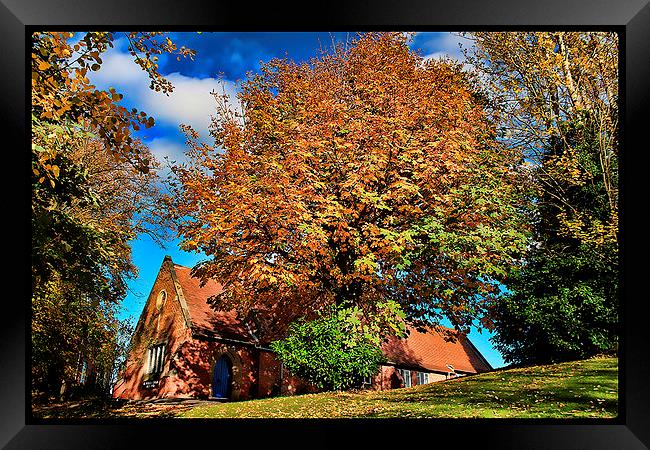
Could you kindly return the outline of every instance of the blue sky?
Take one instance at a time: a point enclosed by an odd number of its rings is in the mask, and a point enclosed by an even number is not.
[[[179,128],[180,123],[192,125],[203,138],[207,138],[208,125],[214,109],[214,100],[209,92],[223,90],[234,98],[240,83],[245,79],[247,72],[256,72],[260,67],[260,63],[275,57],[287,57],[298,62],[307,60],[318,55],[322,49],[330,48],[333,42],[345,41],[348,36],[353,36],[355,32],[266,32],[262,33],[244,32],[237,33],[215,32],[176,32],[169,35],[179,47],[183,45],[198,51],[193,61],[162,55],[159,60],[159,71],[176,87],[170,96],[150,91],[148,77],[131,59],[126,49],[126,40],[116,33],[115,47],[102,54],[103,64],[99,71],[91,74],[91,81],[99,88],[115,87],[124,97],[121,103],[128,108],[143,110],[156,119],[155,127],[140,131],[138,135],[158,159],[184,160],[185,139]],[[165,255],[170,255],[175,263],[191,267],[204,258],[200,255],[183,252],[178,247],[178,241],[166,242],[166,248],[161,248],[146,236],[140,236],[132,242],[133,260],[139,271],[138,277],[128,283],[129,292],[123,303],[120,317],[137,321]],[[454,33],[428,32],[415,34],[410,47],[427,57],[448,56],[455,59],[462,59],[459,43],[467,44],[466,40]],[[472,330],[469,337],[494,367],[501,367],[505,363],[489,341],[489,333]]]

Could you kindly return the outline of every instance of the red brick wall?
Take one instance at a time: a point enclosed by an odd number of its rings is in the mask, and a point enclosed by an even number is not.
[[[397,388],[402,387],[402,380],[394,366],[386,366],[382,365],[379,373],[373,381],[373,388],[379,390],[384,390]]]
[[[132,349],[127,361],[126,369],[122,378],[116,385],[113,395],[118,398],[143,399],[166,397],[201,397],[206,398],[211,395],[212,373],[215,361],[224,353],[228,353],[233,363],[233,399],[244,399],[256,396],[257,350],[243,346],[229,346],[224,343],[193,339],[190,331],[186,324],[170,271],[171,261],[165,260],[154,284],[132,339]],[[166,349],[163,370],[155,387],[145,388],[142,383],[146,380],[147,352],[150,345],[166,342]],[[160,309],[156,305],[159,292],[164,289],[167,293],[167,297]]]
[[[280,394],[280,363],[272,352],[262,351],[259,354],[259,376],[258,397],[266,397]]]
[[[240,345],[230,345],[219,342],[191,339],[184,343],[174,357],[172,373],[168,382],[168,392],[176,396],[183,394],[201,398],[207,398],[211,396],[213,370],[215,362],[225,353],[232,362],[232,399],[237,400],[249,399],[256,396],[256,383],[257,349]]]
[[[285,368],[281,368],[281,364],[273,353],[266,351],[261,351],[260,356],[259,386],[258,393],[258,397],[265,397],[279,395],[288,395],[308,393],[317,391],[316,387],[290,374]]]
[[[171,261],[165,260],[146,302],[132,339],[132,346],[123,375],[116,385],[113,395],[120,398],[140,399],[164,396],[171,394],[165,386],[170,382],[165,378],[169,376],[170,357],[190,335],[190,330],[186,326],[169,268]],[[152,345],[163,342],[166,344],[164,364],[159,386],[152,389],[143,389],[142,384],[146,377],[146,361],[148,348]],[[168,295],[160,309],[156,305],[159,292],[164,289]]]
[[[142,374],[144,369],[134,370],[122,389],[117,389],[115,395],[122,398],[139,399],[166,397],[184,397],[209,398],[212,394],[212,375],[215,362],[225,353],[233,363],[232,400],[242,400],[279,395],[287,395],[314,392],[315,388],[288,373],[285,368],[282,372],[282,385],[280,381],[280,365],[273,353],[242,345],[230,345],[221,342],[190,338],[179,345],[170,360],[166,364],[158,387],[147,389],[142,386]]]

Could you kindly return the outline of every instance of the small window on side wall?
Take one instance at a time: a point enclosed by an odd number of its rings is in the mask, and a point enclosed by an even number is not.
[[[407,369],[398,369],[398,371],[402,378],[404,387],[410,387],[412,386],[411,377],[411,371]]]

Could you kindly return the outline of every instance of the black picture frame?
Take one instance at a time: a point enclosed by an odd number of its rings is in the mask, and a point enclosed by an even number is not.
[[[149,1],[4,0],[0,3],[1,113],[4,142],[15,142],[4,147],[5,206],[9,227],[4,241],[23,244],[5,255],[4,321],[0,331],[0,391],[1,399],[0,444],[9,448],[130,448],[143,446],[164,448],[237,439],[244,448],[266,443],[314,445],[345,443],[341,433],[354,433],[363,447],[397,444],[512,449],[532,448],[639,449],[650,447],[650,345],[648,319],[644,312],[645,246],[640,245],[646,185],[642,170],[650,166],[640,161],[648,146],[643,139],[649,101],[647,84],[650,79],[650,7],[647,0],[632,0],[617,2],[580,0],[520,1],[418,1],[330,2],[320,5],[282,5],[270,2],[260,5],[189,0],[178,2],[170,0]],[[621,338],[619,364],[619,416],[612,420],[427,420],[405,421],[362,420],[328,421],[259,420],[253,421],[141,420],[36,421],[30,416],[26,352],[30,339],[25,319],[29,317],[30,264],[26,247],[30,247],[30,198],[28,152],[29,65],[27,45],[31,30],[47,28],[65,30],[126,28],[195,29],[232,31],[405,29],[444,31],[482,29],[609,29],[621,33],[621,165],[620,169],[621,297]]]

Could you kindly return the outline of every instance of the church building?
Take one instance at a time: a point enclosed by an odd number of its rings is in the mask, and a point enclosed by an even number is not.
[[[221,291],[223,287],[213,280],[201,287],[199,279],[192,277],[190,268],[174,264],[170,257],[166,255],[135,329],[125,367],[113,391],[114,397],[127,399],[176,398],[216,398],[236,400],[312,392],[317,391],[314,387],[287,372],[266,342],[261,342],[256,335],[253,326],[238,319],[234,311],[216,311],[208,305],[207,299]],[[456,333],[457,339],[451,342],[438,331],[432,329],[423,333],[409,327],[409,336],[403,339],[392,338],[382,346],[387,360],[375,377],[366,380],[366,387],[381,390],[427,383],[492,370],[491,366],[466,336],[451,330],[446,332]]]

